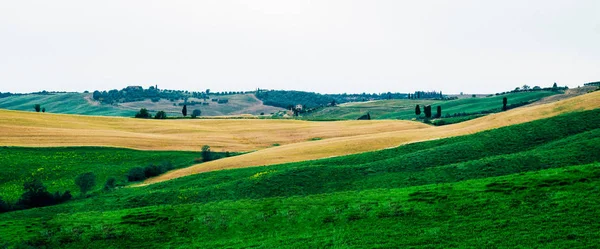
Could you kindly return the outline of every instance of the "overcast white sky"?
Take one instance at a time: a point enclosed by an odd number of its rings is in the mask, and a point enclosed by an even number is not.
[[[489,93],[507,90],[524,84],[548,86],[555,82],[573,87],[587,82],[600,80],[600,0],[485,1],[481,0],[424,1],[376,0],[303,1],[265,0],[245,1],[109,0],[95,1],[73,0],[32,1],[26,0],[0,0],[0,92],[27,92],[45,90],[60,90],[75,91],[122,88],[128,85],[148,86],[158,84],[159,88],[193,90],[213,90],[290,89],[323,92],[406,92],[418,90],[442,90],[447,93],[468,92]]]

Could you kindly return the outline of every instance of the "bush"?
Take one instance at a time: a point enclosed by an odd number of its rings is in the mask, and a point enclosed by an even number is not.
[[[104,190],[107,191],[111,191],[115,189],[116,185],[116,179],[113,177],[109,177],[111,178],[108,178],[104,186]]]
[[[96,177],[94,173],[90,172],[86,172],[86,173],[79,174],[75,179],[75,183],[80,189],[80,191],[81,195],[85,195],[88,191],[92,190],[93,188],[96,184]]]
[[[56,202],[53,195],[48,192],[42,182],[38,179],[32,179],[24,183],[24,189],[25,191],[20,198],[17,203],[17,205],[23,208],[30,208],[47,206],[51,205],[56,204]]]
[[[202,158],[204,162],[207,162],[212,160],[212,154],[210,148],[210,146],[206,145],[205,144],[202,148]]]
[[[146,179],[145,175],[145,171],[144,168],[140,167],[136,167],[131,169],[130,169],[127,176],[128,180],[129,181],[133,182],[134,181],[140,181]]]
[[[141,108],[139,112],[137,114],[136,112],[135,118],[152,118],[152,116],[148,111],[146,108]]]
[[[159,167],[155,165],[150,165],[144,168],[144,172],[145,178],[148,178],[160,175],[161,173],[161,171]]]
[[[56,202],[56,203],[60,203],[65,202],[71,199],[72,197],[72,196],[69,190],[66,190],[62,195],[58,192],[59,191],[55,192],[54,196],[53,196]]]
[[[36,112],[40,112],[41,111],[41,107],[40,104],[36,104],[35,103],[34,108]]]
[[[162,162],[160,166],[160,170],[161,174],[171,170],[175,168],[174,167],[173,164],[169,161],[166,161]]]
[[[0,198],[0,213],[6,212],[10,211],[10,207],[8,203],[3,200],[1,196]]]
[[[154,118],[157,119],[166,119],[167,117],[166,113],[164,111],[161,111],[157,112]]]
[[[201,115],[201,110],[197,109],[193,110],[191,117],[194,118],[195,118]]]

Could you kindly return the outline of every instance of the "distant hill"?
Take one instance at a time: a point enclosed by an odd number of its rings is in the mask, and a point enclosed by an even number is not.
[[[434,114],[437,106],[442,106],[442,117],[457,115],[463,115],[487,113],[498,111],[502,108],[502,98],[507,97],[509,107],[514,107],[534,102],[549,96],[559,94],[558,92],[546,91],[535,91],[531,92],[522,92],[510,93],[485,97],[476,97],[462,98],[454,100],[445,100],[397,99],[362,102],[347,103],[334,107],[329,107],[323,108],[311,113],[304,114],[304,119],[313,120],[353,120],[369,112],[372,119],[411,119],[416,117],[415,112],[416,105],[420,105],[421,109],[426,105],[432,105]]]
[[[205,100],[200,98],[175,99],[171,100],[161,98],[157,100],[146,99],[128,102],[107,104],[93,99],[93,93],[46,93],[42,94],[33,94],[11,95],[7,97],[0,98],[0,109],[18,110],[25,111],[34,111],[34,105],[39,104],[46,109],[47,112],[53,113],[110,116],[117,116],[132,117],[142,108],[146,108],[152,113],[159,111],[166,111],[168,116],[181,116],[182,104],[188,104],[188,109],[190,114],[194,109],[199,109],[203,112],[201,116],[213,116],[247,114],[260,115],[261,113],[268,114],[278,112],[281,108],[265,105],[252,94],[239,94],[210,96],[215,99],[227,100],[227,103],[222,103],[214,102],[209,99]],[[208,103],[203,106],[202,102]]]

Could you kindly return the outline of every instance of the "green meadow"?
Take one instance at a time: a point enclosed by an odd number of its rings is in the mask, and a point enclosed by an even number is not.
[[[43,181],[50,192],[70,190],[74,194],[80,193],[73,180],[77,175],[87,172],[93,172],[96,176],[96,181],[101,185],[110,177],[115,177],[118,183],[123,184],[127,182],[126,174],[133,167],[143,167],[153,164],[157,165],[168,161],[176,168],[192,165],[197,158],[201,158],[201,154],[197,152],[155,151],[143,151],[124,149],[97,147],[74,147],[40,148],[0,147],[0,155],[2,155],[0,163],[0,194],[3,200],[16,201],[23,192],[23,182],[33,178],[37,178]]]
[[[595,220],[600,214],[600,188],[600,109],[566,114],[555,117],[463,136],[410,144],[391,149],[333,158],[270,166],[208,172],[142,187],[127,187],[105,192],[99,188],[87,197],[78,197],[63,204],[0,214],[0,246],[11,248],[35,247],[58,248],[127,248],[131,247],[160,248],[316,248],[324,247],[345,248],[400,248],[496,247],[549,248],[586,247],[600,243],[600,226]],[[198,154],[183,152],[140,152],[128,150],[122,153],[140,153],[139,158],[156,154],[152,160],[138,160],[138,165],[171,157],[172,162],[182,167]],[[6,162],[12,163],[10,168],[36,161],[48,152],[24,153],[20,157],[3,158],[2,170],[7,172]],[[26,178],[44,162],[15,173],[9,178]],[[45,179],[46,186],[73,178],[74,174]],[[88,150],[69,148],[81,162]],[[74,189],[70,184],[59,185],[56,190]],[[26,148],[8,148],[12,153]],[[105,168],[109,163],[94,168]]]
[[[536,91],[532,92],[520,92],[494,96],[471,98],[464,98],[453,100],[410,100],[406,99],[394,100],[385,100],[357,103],[351,103],[342,105],[335,107],[329,107],[321,109],[315,112],[304,115],[303,119],[314,120],[353,120],[369,112],[372,119],[410,119],[415,118],[415,106],[420,105],[423,112],[423,105],[431,105],[433,114],[435,115],[437,106],[442,106],[442,116],[462,113],[471,114],[483,112],[493,112],[500,111],[502,107],[502,101],[505,96],[508,101],[508,106],[534,102],[546,97],[557,94],[557,92],[545,91]],[[425,115],[421,114],[422,118]]]

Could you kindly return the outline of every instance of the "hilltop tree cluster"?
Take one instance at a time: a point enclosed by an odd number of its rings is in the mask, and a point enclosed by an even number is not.
[[[264,90],[258,89],[256,93],[257,98],[263,101],[264,104],[288,109],[289,110],[298,105],[302,105],[304,109],[311,109],[328,106],[335,106],[338,104],[356,101],[385,100],[388,99],[405,99],[407,94],[399,93],[391,93],[391,92],[376,94],[378,93],[366,94],[368,93],[356,94],[321,94],[312,92],[296,91],[270,90]]]
[[[407,96],[408,99],[444,99],[443,93],[441,92],[431,91],[425,92],[427,91],[415,91],[413,94],[409,93]]]
[[[187,100],[187,98],[192,97],[208,99],[207,93],[203,92],[192,92],[180,90],[163,90],[151,85],[148,89],[143,89],[142,87],[134,86],[129,87],[119,90],[115,89],[108,91],[94,91],[92,94],[93,99],[101,102],[107,104],[141,101],[149,99],[155,102],[159,101],[161,99],[165,99],[173,101],[178,100]]]

